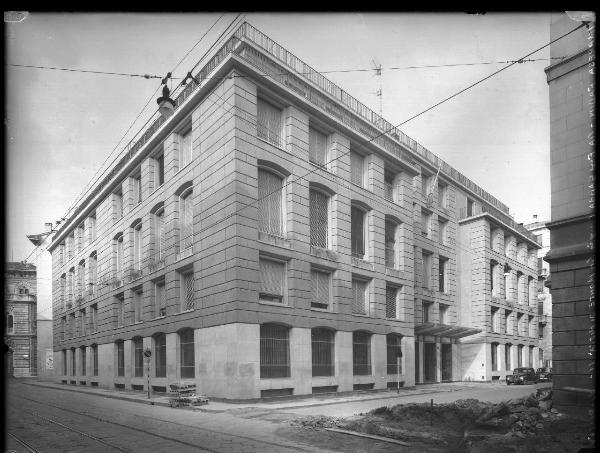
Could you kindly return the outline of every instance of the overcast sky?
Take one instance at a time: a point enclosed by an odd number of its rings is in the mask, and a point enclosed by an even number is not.
[[[550,13],[488,13],[483,16],[429,13],[337,14],[260,14],[247,14],[246,20],[317,70],[326,71],[372,68],[372,59],[382,65],[383,115],[391,123],[396,125],[503,66],[498,64],[394,70],[385,68],[515,60],[549,42]],[[6,182],[6,259],[23,260],[34,248],[24,235],[43,232],[44,223],[59,220],[108,156],[159,84],[158,79],[37,69],[5,66],[7,151]],[[511,214],[520,222],[529,222],[535,213],[541,219],[550,219],[550,175],[548,87],[543,69],[549,65],[547,48],[530,57],[546,60],[518,64],[401,127],[403,131],[509,206]],[[5,23],[6,63],[164,76],[171,71],[221,14],[58,14],[32,13],[23,23]],[[379,79],[371,72],[351,71],[325,75],[375,111],[379,111]],[[187,73],[236,15],[227,12],[172,75],[179,78]],[[157,108],[154,99],[128,135],[125,143]]]

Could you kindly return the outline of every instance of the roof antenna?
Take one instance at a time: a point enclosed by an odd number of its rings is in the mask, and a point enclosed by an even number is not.
[[[380,77],[379,78],[379,88],[375,93],[379,98],[379,116],[383,118],[382,105],[382,65],[375,59],[371,59],[371,63],[375,72],[374,76]]]
[[[159,111],[162,116],[166,119],[173,113],[175,106],[175,101],[170,98],[170,91],[167,85],[167,81],[171,78],[171,71],[166,76],[166,77],[161,80],[163,86],[162,91],[162,96],[157,99],[157,103],[159,107]]]

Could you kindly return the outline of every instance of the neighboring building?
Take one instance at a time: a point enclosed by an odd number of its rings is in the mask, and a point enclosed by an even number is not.
[[[4,337],[8,350],[6,368],[7,376],[22,377],[37,376],[37,342],[36,327],[37,309],[36,286],[36,267],[32,264],[21,262],[9,262],[5,264],[4,278],[5,282],[4,295],[4,310],[6,323]]]
[[[508,368],[537,363],[537,308],[531,304],[531,279],[537,280],[537,243],[534,236],[511,218],[505,205],[247,23],[214,54],[192,82],[178,96],[173,114],[158,118],[77,207],[55,235],[50,249],[53,258],[54,356],[58,381],[114,388],[146,390],[144,349],[151,348],[150,383],[154,391],[164,391],[173,380],[195,380],[201,392],[210,396],[237,399],[392,387],[427,382],[494,379],[505,375],[506,363],[500,350],[509,351]],[[491,322],[491,311],[515,325],[509,333],[500,332]],[[507,268],[507,293],[501,273]]]
[[[595,100],[593,63],[595,59],[594,31],[585,26],[550,46],[550,58],[562,58],[545,69],[549,86],[550,112],[551,190],[551,221],[547,224],[551,237],[550,251],[544,259],[550,264],[551,289],[553,308],[553,405],[561,411],[588,409],[594,399],[589,397],[595,387],[595,347],[593,318],[595,314],[593,285],[595,244],[593,238],[595,217],[594,202],[594,173],[595,149],[593,145]],[[571,19],[565,13],[554,13],[551,18],[550,39],[554,39],[578,27],[582,23]]]
[[[53,380],[55,376],[54,368],[53,351],[52,319],[48,319],[38,315],[37,322],[37,375],[39,380]]]
[[[537,289],[538,311],[538,329],[540,346],[538,367],[552,368],[552,297],[548,288],[549,274],[549,264],[543,260],[550,250],[550,232],[546,225],[548,222],[537,220],[537,215],[535,215],[532,223],[524,225],[528,230],[538,237],[538,242],[543,246],[538,252],[538,274]]]

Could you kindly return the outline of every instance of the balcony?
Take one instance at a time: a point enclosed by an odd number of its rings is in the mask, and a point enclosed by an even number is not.
[[[149,272],[150,273],[154,272],[165,267],[165,258],[159,254],[158,254],[153,258],[151,258],[149,262],[147,267]]]
[[[539,244],[538,237],[533,234],[522,225],[516,222],[513,218],[497,209],[486,205],[474,206],[469,210],[465,207],[461,208],[460,211],[458,220],[460,221],[465,219],[483,214],[488,214],[500,221],[512,229],[518,232],[533,242]]]
[[[125,271],[125,279],[128,283],[138,279],[142,277],[143,273],[141,269],[131,268],[130,268]]]
[[[548,315],[544,314],[539,314],[538,317],[538,324],[545,325],[547,324],[548,320]]]
[[[89,296],[94,296],[96,292],[96,288],[95,290],[96,285],[93,283],[88,283],[87,288],[87,292],[85,293]]]

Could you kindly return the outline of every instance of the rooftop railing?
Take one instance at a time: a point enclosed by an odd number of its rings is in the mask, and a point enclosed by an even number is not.
[[[484,205],[479,206],[473,206],[470,211],[464,207],[460,209],[459,218],[458,220],[462,220],[471,217],[486,213],[494,217],[534,242],[539,244],[538,237],[525,228],[522,224],[517,223],[512,217],[490,206]]]

